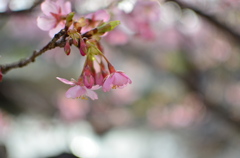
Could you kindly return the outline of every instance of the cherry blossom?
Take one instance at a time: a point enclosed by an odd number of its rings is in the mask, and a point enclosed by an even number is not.
[[[103,85],[103,91],[106,92],[110,90],[112,87],[112,89],[121,88],[125,87],[127,84],[131,84],[132,82],[130,78],[123,72],[119,71],[116,71],[112,73],[106,77],[104,82]]]
[[[122,12],[122,18],[126,26],[138,36],[148,40],[152,40],[156,38],[156,32],[153,26],[156,22],[157,20],[158,22],[160,12],[159,5],[156,1],[137,1],[133,10],[129,13]],[[138,14],[140,13],[145,13],[143,14]]]
[[[65,21],[66,15],[70,13],[71,11],[71,3],[67,1],[65,4],[63,0],[51,1],[52,0],[47,0],[41,4],[41,9],[44,14],[43,16],[39,16],[37,19],[37,24],[39,28],[45,31],[49,31],[49,35],[52,37],[58,32],[65,27]]]
[[[66,84],[73,86],[74,87],[69,88],[65,95],[66,95],[67,98],[71,98],[75,99],[76,98],[87,99],[87,97],[91,98],[93,100],[98,99],[98,98],[97,94],[92,90],[96,90],[100,88],[99,86],[94,86],[90,89],[89,89],[85,86],[83,85],[81,81],[78,81],[78,82],[74,80],[70,81],[66,79],[58,77],[57,78],[58,80]]]

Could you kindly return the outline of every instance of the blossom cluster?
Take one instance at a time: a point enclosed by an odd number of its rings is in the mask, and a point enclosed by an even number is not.
[[[109,91],[112,89],[123,88],[128,84],[132,83],[131,79],[122,71],[117,71],[104,54],[103,49],[100,42],[102,36],[106,34],[121,23],[118,21],[107,21],[110,19],[110,15],[104,10],[101,10],[91,14],[82,17],[76,20],[74,18],[74,14],[71,10],[71,2],[65,2],[62,0],[54,1],[50,0],[46,0],[41,4],[41,8],[44,14],[45,15],[37,17],[37,24],[40,29],[47,31],[49,31],[49,35],[52,37],[63,28],[68,32],[64,35],[65,45],[64,50],[67,55],[70,55],[71,51],[71,46],[76,46],[79,50],[79,54],[85,57],[85,62],[81,74],[77,80],[68,80],[63,78],[57,77],[57,79],[66,84],[72,86],[66,93],[66,98],[78,98],[87,99],[87,96],[93,100],[98,99],[97,94],[93,91],[101,88],[105,92]]]

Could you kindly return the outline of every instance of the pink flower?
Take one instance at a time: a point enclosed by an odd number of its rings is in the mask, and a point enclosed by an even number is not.
[[[121,88],[125,87],[127,84],[131,84],[132,82],[130,78],[123,72],[119,71],[116,71],[112,73],[106,77],[104,82],[103,85],[103,91],[106,92],[110,90],[112,87],[112,89]]]
[[[65,27],[65,22],[64,20],[65,16],[71,12],[71,3],[69,2],[65,2],[65,4],[63,0],[52,1],[51,0],[47,0],[41,4],[41,10],[43,11],[44,15],[37,18],[37,24],[39,28],[45,31],[49,31],[49,35],[52,37],[58,32]]]
[[[66,97],[69,98],[76,98],[87,99],[87,97],[91,98],[93,100],[98,99],[98,98],[97,94],[92,90],[94,90],[101,88],[98,86],[94,86],[90,89],[86,88],[86,86],[82,86],[82,84],[81,83],[74,80],[73,81],[69,81],[69,80],[57,77],[58,80],[66,84],[73,86],[74,87],[69,88],[67,92],[66,93]]]
[[[123,21],[128,28],[132,31],[138,36],[148,40],[152,40],[155,39],[156,35],[156,31],[154,28],[154,27],[159,19],[160,11],[159,5],[158,2],[154,1],[137,1],[134,8],[131,13],[126,13],[122,12],[122,15]]]
[[[81,33],[84,33],[92,29],[93,28],[97,27],[101,22],[105,22],[109,21],[110,17],[110,14],[105,10],[99,10],[93,13],[91,13],[85,16],[85,18],[90,19],[92,20],[88,21],[88,22],[87,26],[83,27],[81,31]]]

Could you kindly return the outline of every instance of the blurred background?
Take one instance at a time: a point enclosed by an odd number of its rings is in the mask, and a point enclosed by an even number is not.
[[[133,83],[123,89],[118,89],[105,93],[98,89],[99,100],[66,99],[65,94],[69,86],[59,82],[56,77],[68,78],[76,78],[80,75],[84,60],[77,49],[73,47],[70,55],[66,56],[63,49],[57,48],[47,52],[25,67],[12,70],[3,76],[3,80],[0,84],[0,158],[127,158],[238,158],[240,154],[240,54],[239,46],[240,40],[240,1],[234,0],[129,0],[71,0],[72,8],[78,15],[85,15],[101,9],[107,9],[111,15],[111,20],[120,20],[122,24],[102,39],[102,44],[107,57],[118,70],[122,70],[131,78]],[[41,31],[36,24],[36,18],[42,14],[40,7],[42,1],[26,0],[0,0],[0,65],[8,64],[30,56],[33,51],[40,49],[51,40],[47,32]]]

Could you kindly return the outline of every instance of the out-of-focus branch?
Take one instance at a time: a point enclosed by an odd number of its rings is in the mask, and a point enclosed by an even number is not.
[[[43,2],[43,0],[36,0],[30,8],[22,10],[13,11],[9,9],[8,10],[4,12],[0,12],[0,17],[5,16],[9,16],[23,14],[28,13],[33,11],[34,9],[35,8]]]
[[[47,51],[57,47],[64,47],[65,43],[65,40],[58,40],[67,33],[65,29],[63,29],[58,33],[57,33],[49,43],[41,49],[37,51],[36,49],[32,54],[32,55],[25,59],[23,59],[17,62],[9,64],[4,65],[0,65],[0,70],[3,72],[1,73],[5,73],[12,69],[17,68],[23,67],[28,65],[29,63],[34,62],[36,58]]]
[[[187,74],[181,75],[177,75],[183,82],[189,90],[190,91],[200,95],[199,96],[201,100],[207,109],[216,116],[220,117],[221,118],[232,126],[239,131],[240,131],[240,120],[236,119],[232,117],[231,110],[224,108],[224,106],[219,105],[209,100],[202,90],[200,85],[200,80],[199,80],[202,75],[198,68],[193,65],[190,60],[187,61],[190,62],[191,67],[188,72]],[[228,26],[218,21],[214,16],[210,15],[199,9],[189,4],[183,2],[179,0],[165,0],[167,1],[171,1],[176,3],[182,8],[187,8],[192,10],[196,13],[201,17],[220,30],[233,39],[237,42],[240,42],[240,34],[234,31]]]
[[[230,125],[231,127],[235,129],[239,132],[240,130],[240,120],[233,117],[230,109],[227,109],[223,106],[213,102],[206,96],[202,89],[201,84],[201,77],[203,77],[203,73],[192,63],[191,59],[187,58],[185,58],[185,62],[187,62],[188,68],[187,72],[183,74],[178,74],[173,72],[173,73],[184,85],[189,91],[193,93],[198,95],[199,99],[203,104],[205,109],[211,114],[219,118]],[[137,51],[136,50],[137,54],[133,54],[135,51],[127,50],[122,49],[124,50],[121,51],[131,51],[134,56],[135,58],[136,56],[139,58],[144,59],[144,62],[153,68],[155,72],[159,72],[159,65],[155,65],[155,64],[152,60],[151,55],[150,57],[147,53],[138,53],[142,50]],[[188,57],[188,54],[186,53],[184,57]],[[185,52],[189,52],[188,50],[183,51]],[[186,49],[185,46],[184,49]]]
[[[188,89],[191,92],[198,94],[199,99],[201,100],[207,110],[212,114],[220,118],[224,121],[231,125],[238,131],[240,131],[240,120],[236,119],[237,118],[232,117],[232,113],[230,108],[226,108],[223,106],[215,103],[208,99],[206,95],[204,93],[201,88],[201,83],[200,79],[202,75],[202,73],[192,64],[191,63],[191,67],[187,73],[183,75],[177,75]],[[188,62],[190,62],[189,60]]]
[[[190,5],[190,4],[185,3],[179,0],[165,0],[167,3],[167,1],[171,1],[176,3],[182,8],[187,8],[192,10],[200,16],[206,20],[210,23],[215,26],[222,31],[226,33],[236,41],[239,43],[240,41],[240,34],[234,31],[233,29],[226,25],[220,22],[213,16],[208,14],[203,11],[202,10]]]

